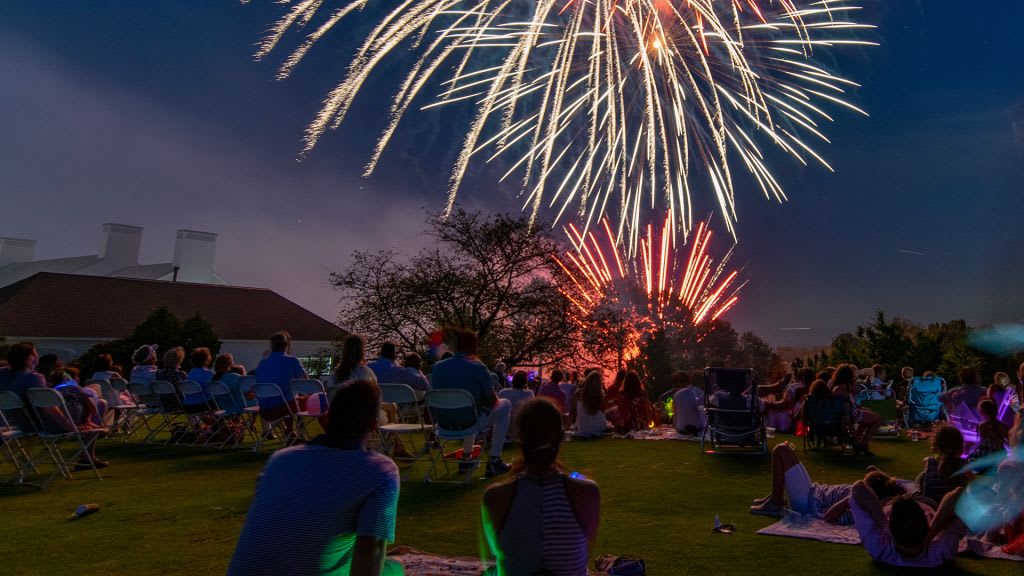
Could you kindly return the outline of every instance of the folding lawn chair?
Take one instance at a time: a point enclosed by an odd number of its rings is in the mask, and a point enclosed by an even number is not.
[[[433,433],[438,445],[431,453],[431,466],[425,477],[424,482],[435,481],[438,460],[445,467],[445,476],[449,475],[449,462],[455,462],[465,476],[462,483],[469,483],[473,476],[473,471],[479,466],[484,447],[481,446],[480,454],[476,454],[467,459],[463,459],[462,443],[468,438],[476,439],[478,435],[478,425],[479,417],[473,396],[467,390],[455,389],[429,390],[425,396],[425,402],[433,423]],[[458,442],[458,449],[447,453],[445,446]]]
[[[804,401],[804,440],[803,444],[804,452],[821,447],[838,446],[844,451],[847,442],[852,438],[852,423],[850,419],[852,408],[849,397],[828,394],[821,396],[807,396]]]
[[[290,382],[290,387],[293,397],[299,399],[299,409],[296,414],[297,420],[301,430],[301,435],[304,439],[309,437],[309,425],[318,421],[327,411],[327,393],[321,381],[316,379],[295,379]],[[321,410],[310,413],[308,401],[311,397],[319,395]]]
[[[184,408],[183,399],[176,385],[166,381],[157,380],[151,383],[152,393],[158,396],[161,404],[161,413],[170,435],[166,442],[178,444],[191,440],[194,442],[195,438],[189,437],[197,433],[190,418],[188,418]],[[180,423],[178,419],[185,415],[185,424]]]
[[[146,443],[152,442],[160,432],[169,426],[168,422],[163,413],[163,407],[159,395],[153,393],[151,383],[137,382],[130,382],[127,387],[135,405],[133,415],[140,421],[147,432],[146,437],[142,440]],[[125,436],[125,443],[130,438],[131,434]],[[154,428],[154,421],[157,425]]]
[[[425,455],[432,461],[431,433],[434,429],[433,425],[425,425],[420,402],[412,388],[404,384],[380,383],[383,402],[397,404],[399,414],[414,414],[413,418],[406,418],[406,422],[383,425],[379,427],[383,451],[396,461],[409,463],[407,470],[413,466]],[[395,456],[394,451],[397,446],[404,448],[405,455]],[[403,442],[402,438],[409,438],[408,443]],[[420,440],[418,447],[416,438]]]
[[[136,406],[132,404],[127,404],[122,401],[119,391],[115,389],[112,383],[101,379],[91,379],[85,382],[85,386],[97,390],[99,395],[107,404],[107,412],[103,422],[114,435],[119,429],[130,435],[130,427],[129,414]]]
[[[213,413],[215,421],[207,438],[203,445],[208,445],[220,440],[216,447],[223,448],[230,443],[233,448],[241,446],[245,439],[246,433],[252,434],[254,441],[257,437],[249,414],[246,410],[245,399],[241,395],[234,393],[227,384],[221,381],[212,381],[208,386],[207,390],[218,409]]]
[[[83,461],[91,468],[98,479],[103,479],[90,454],[90,448],[96,441],[100,432],[106,432],[101,428],[86,430],[74,425],[74,420],[68,409],[63,397],[57,390],[45,388],[31,388],[26,391],[28,399],[40,423],[37,434],[57,468],[53,474],[41,483],[41,488],[45,488],[56,475],[60,474],[69,480],[73,477],[71,469]],[[72,426],[74,430],[57,429],[51,418],[56,412]],[[60,448],[60,443],[72,442],[78,447],[71,457],[65,458]]]
[[[701,449],[708,453],[724,451],[753,454],[767,454],[767,441],[761,404],[756,395],[756,371],[752,369],[708,368],[705,371],[705,390],[704,399],[707,422],[701,437]]]
[[[909,385],[905,414],[905,423],[907,428],[933,424],[945,418],[945,410],[939,397],[946,392],[946,381],[940,377],[935,376],[926,378],[922,377],[915,377]]]
[[[204,419],[211,422],[216,420],[215,409],[210,409],[208,404],[198,411],[191,411],[185,408],[185,397],[201,397],[208,401],[208,396],[200,384],[191,380],[185,380],[177,383],[177,392],[192,439],[191,445],[204,444],[203,438],[207,435],[204,426]]]
[[[301,439],[300,432],[301,428],[292,405],[286,398],[276,383],[256,383],[253,387],[257,400],[261,419],[269,428],[268,433],[273,437],[278,438],[283,445],[287,446]],[[262,447],[263,434],[258,434],[254,450],[259,451]],[[281,410],[282,405],[286,410]]]
[[[36,435],[35,428],[27,411],[19,396],[15,393],[10,391],[1,391],[0,396],[0,443],[8,459],[14,467],[15,475],[1,480],[0,483],[16,485],[36,485],[32,483],[25,482],[25,478],[30,475],[39,475],[38,470],[35,465],[39,459],[32,457],[22,441],[28,441]]]

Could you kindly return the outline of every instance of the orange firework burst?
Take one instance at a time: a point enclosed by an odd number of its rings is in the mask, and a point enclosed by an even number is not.
[[[679,311],[697,328],[719,318],[736,304],[745,282],[738,282],[739,272],[726,267],[733,251],[730,249],[717,265],[709,252],[713,234],[706,221],[700,222],[688,246],[677,246],[671,216],[667,216],[659,232],[648,224],[635,258],[629,259],[626,251],[618,243],[607,220],[602,221],[602,229],[597,235],[592,231],[582,232],[572,223],[564,230],[574,246],[559,263],[577,290],[575,294],[569,296],[581,311],[587,312],[611,298],[624,306],[631,306],[656,322],[679,317]],[[683,262],[676,257],[681,254],[688,255]]]

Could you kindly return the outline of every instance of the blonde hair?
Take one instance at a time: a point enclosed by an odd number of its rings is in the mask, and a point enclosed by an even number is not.
[[[183,361],[185,356],[185,352],[183,348],[179,346],[170,349],[165,352],[163,356],[164,369],[168,369],[172,367],[177,368],[180,366]]]

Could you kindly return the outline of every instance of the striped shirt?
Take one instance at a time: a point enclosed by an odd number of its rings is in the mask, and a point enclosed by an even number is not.
[[[500,549],[499,560],[506,575],[513,576],[529,576],[545,569],[555,576],[586,576],[589,551],[588,538],[576,516],[569,498],[567,487],[568,481],[566,475],[555,475],[539,480],[521,476],[516,481],[516,491],[512,505],[498,538]]]
[[[229,576],[349,574],[356,537],[365,535],[393,543],[400,481],[397,467],[388,457],[365,450],[347,450],[316,444],[305,444],[280,450],[271,456],[261,476],[228,571]]]
[[[818,518],[823,518],[830,508],[851,495],[852,488],[851,484],[830,485],[822,484],[813,484],[809,496],[809,501],[812,514]],[[854,522],[854,518],[851,512],[847,509],[836,522],[836,524],[843,525],[852,525]]]
[[[942,476],[939,469],[939,460],[930,456],[924,459],[925,468],[919,475],[916,481],[918,489],[918,493],[932,500],[936,503],[940,503],[947,494],[958,487],[966,487],[969,481],[965,474],[957,474],[947,478]],[[957,469],[961,468],[967,462],[961,462]]]

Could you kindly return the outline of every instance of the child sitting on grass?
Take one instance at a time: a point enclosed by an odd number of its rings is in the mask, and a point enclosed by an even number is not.
[[[962,471],[967,462],[962,457],[964,449],[964,438],[959,430],[949,425],[939,425],[935,430],[932,442],[932,452],[938,456],[929,456],[924,459],[924,469],[916,479],[917,493],[924,496],[937,503],[942,501],[946,494],[957,488],[965,488],[973,476],[970,472]]]
[[[1005,449],[1008,441],[1009,429],[1003,422],[998,419],[997,406],[993,400],[985,399],[980,402],[978,408],[979,412],[985,419],[978,427],[979,442],[969,458],[973,461],[984,459],[991,455],[991,459],[982,464],[980,470],[987,470],[992,469],[1007,457]]]

